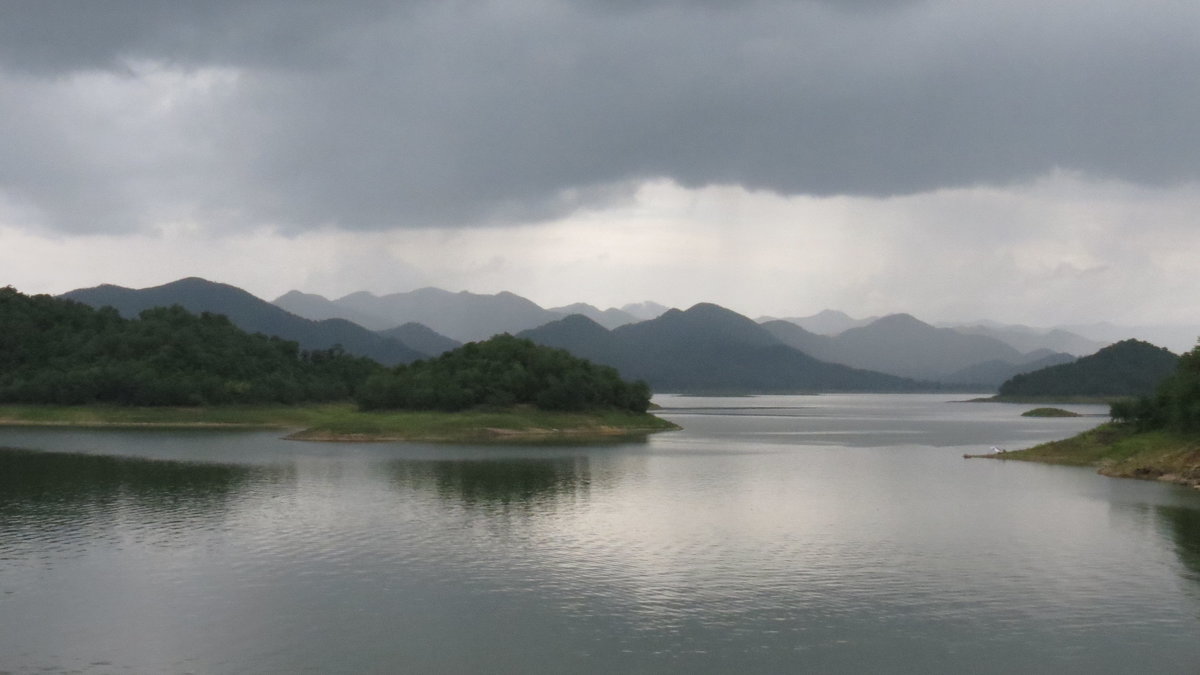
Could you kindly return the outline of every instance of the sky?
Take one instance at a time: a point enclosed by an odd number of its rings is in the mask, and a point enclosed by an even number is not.
[[[988,319],[1039,326],[1108,321],[1131,324],[1200,323],[1200,4],[1190,0],[641,0],[400,0],[0,1],[0,283],[30,293],[57,293],[102,283],[144,288],[192,275],[232,284],[270,300],[292,288],[333,298],[362,289],[382,294],[429,286],[483,293],[511,291],[549,307],[584,301],[603,308],[646,300],[679,307],[712,301],[751,316],[805,316],[830,307],[860,317],[907,311],[927,321]]]

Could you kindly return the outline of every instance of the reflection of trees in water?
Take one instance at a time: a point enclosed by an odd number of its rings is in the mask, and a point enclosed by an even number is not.
[[[398,461],[389,464],[388,471],[396,483],[409,487],[434,490],[440,498],[462,502],[468,506],[491,506],[527,505],[587,495],[591,482],[591,472],[587,455],[555,458],[505,458],[474,460],[454,460]]]
[[[114,531],[121,523],[137,522],[140,531],[167,542],[172,533],[221,520],[248,485],[262,480],[264,468],[226,465],[190,463],[136,458],[0,449],[0,542],[6,539],[14,546],[25,540],[47,539],[62,543],[83,536],[117,536]]]
[[[1176,506],[1158,506],[1155,511],[1161,522],[1166,525],[1174,540],[1177,554],[1181,561],[1188,571],[1187,577],[1196,581],[1200,581],[1200,509]]]

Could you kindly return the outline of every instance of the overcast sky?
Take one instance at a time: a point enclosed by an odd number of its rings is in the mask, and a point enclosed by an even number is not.
[[[429,285],[488,293],[509,289],[548,307],[582,300],[604,307],[649,299],[680,307],[707,300],[752,315],[800,316],[835,307],[858,317],[906,310],[928,321],[983,318],[1040,325],[1108,320],[1127,323],[1200,323],[1200,4],[1191,0],[791,0],[362,1],[280,0],[0,1],[0,282],[24,291],[57,293],[105,282],[142,288],[193,275],[234,284],[269,299],[293,289],[336,297],[360,289],[385,294]]]

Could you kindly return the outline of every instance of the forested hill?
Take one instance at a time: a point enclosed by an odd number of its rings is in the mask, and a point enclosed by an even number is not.
[[[1003,397],[1026,397],[1085,396],[1108,397],[1142,396],[1154,393],[1158,385],[1175,371],[1179,357],[1166,349],[1138,340],[1126,340],[1104,348],[1092,355],[1081,358],[1071,363],[1053,366],[1016,376],[1001,385],[999,395]]]
[[[9,287],[0,289],[0,402],[72,404],[105,403],[136,405],[191,405],[339,400],[348,399],[368,376],[382,367],[367,358],[349,356],[337,350],[301,351],[295,342],[245,333],[223,316],[209,314],[193,315],[178,306],[145,310],[138,319],[124,319],[112,308],[96,309],[74,301],[41,295],[29,297]]]
[[[594,364],[562,350],[534,344],[529,340],[502,334],[485,341],[469,343],[434,359],[398,366],[370,377],[356,398],[364,409],[434,409],[452,411],[481,406],[506,407],[525,403],[542,409],[577,411],[602,408],[644,413],[650,404],[650,391],[644,382],[624,382],[613,368]]]

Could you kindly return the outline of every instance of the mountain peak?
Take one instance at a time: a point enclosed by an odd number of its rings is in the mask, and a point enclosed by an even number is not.
[[[97,307],[113,306],[125,317],[134,317],[148,308],[178,305],[193,313],[208,312],[224,315],[233,323],[245,331],[277,336],[298,342],[303,349],[327,349],[339,343],[349,352],[374,358],[386,364],[411,361],[424,356],[397,341],[385,338],[343,319],[316,321],[302,317],[259,298],[240,288],[195,277],[189,277],[158,286],[135,290],[110,286],[72,291],[62,296]]]

